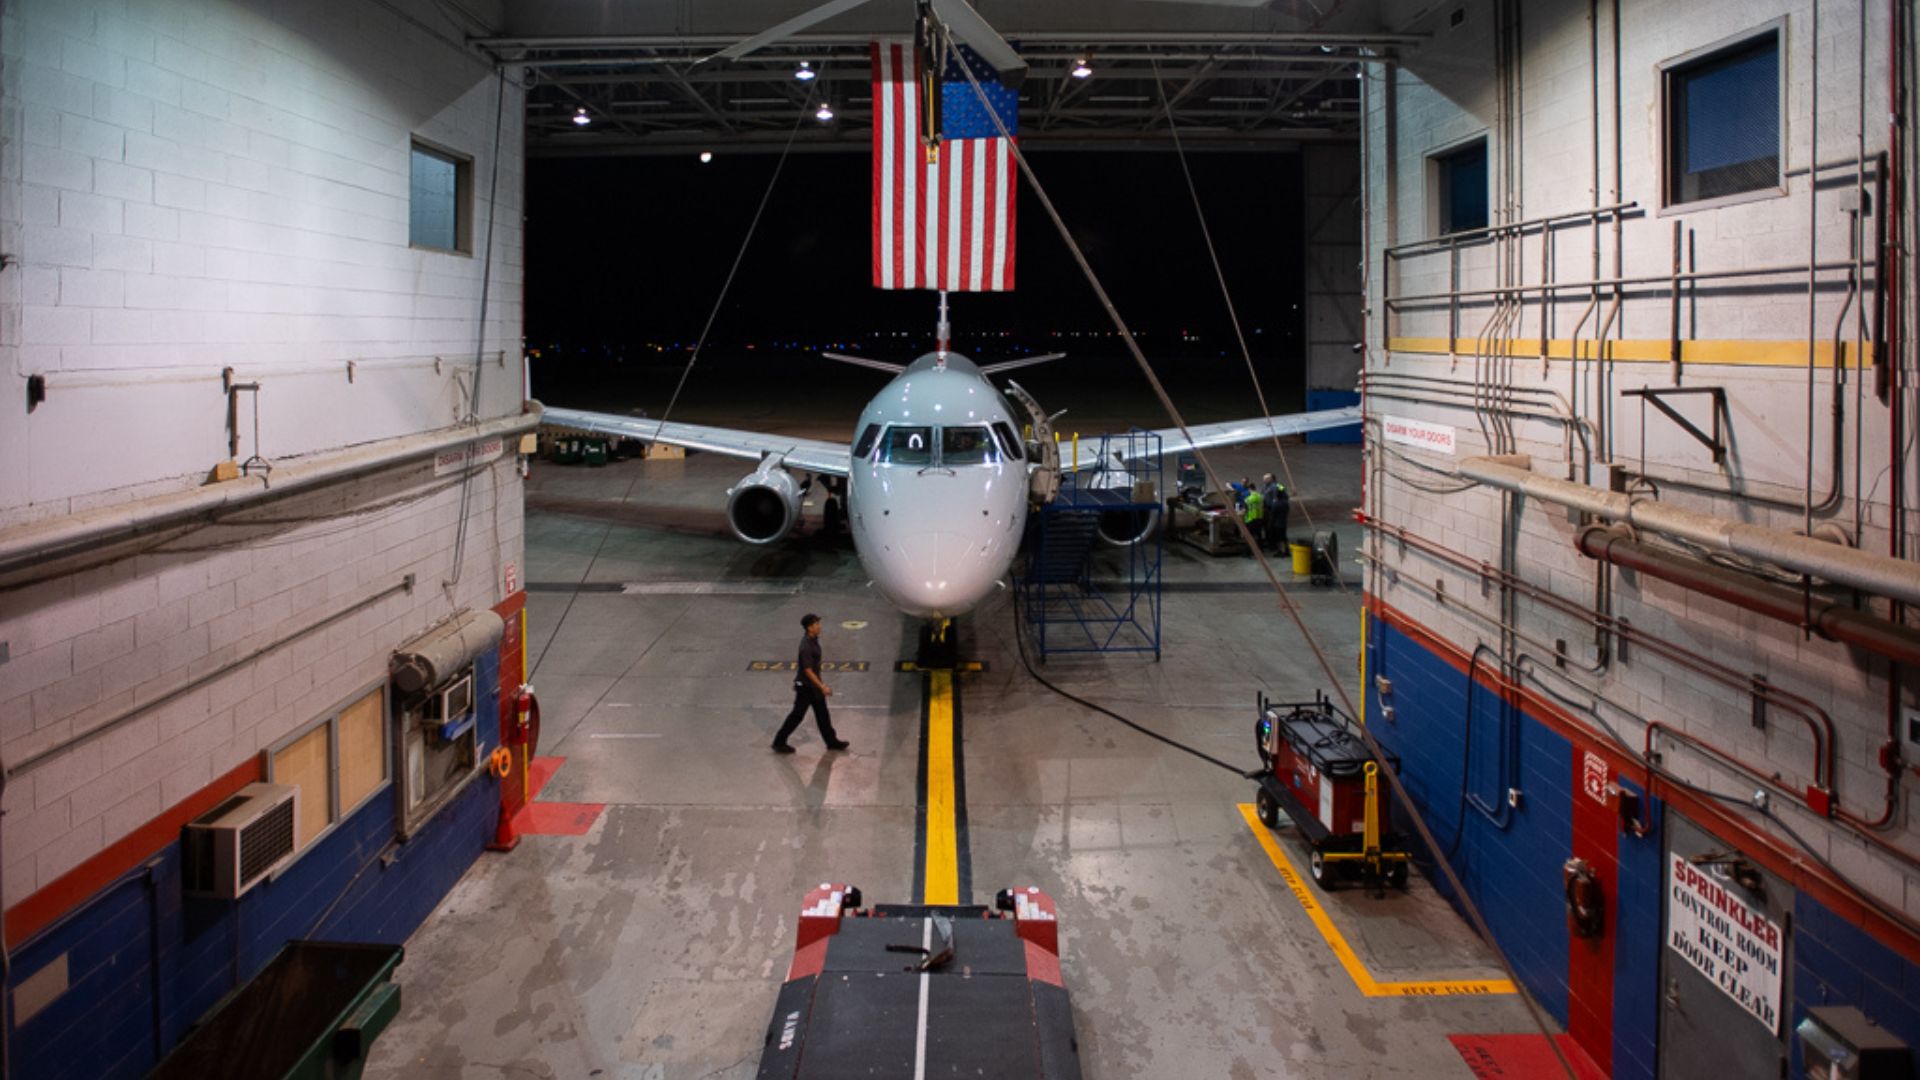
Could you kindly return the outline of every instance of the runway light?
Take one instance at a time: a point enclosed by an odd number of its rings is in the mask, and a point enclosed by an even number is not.
[[[1075,78],[1082,79],[1088,78],[1092,73],[1092,69],[1084,58],[1077,58],[1074,63],[1074,67],[1070,70],[1070,75]]]
[[[699,161],[703,164],[709,163],[713,160],[713,155],[711,151],[702,151],[699,155]]]
[[[798,68],[794,71],[794,78],[803,82],[813,80],[817,74],[811,67],[809,61],[801,61]]]
[[[592,120],[588,113],[587,109],[583,106],[578,108],[572,118],[572,122],[578,126],[586,126],[590,124]]]
[[[833,120],[834,114],[829,104],[823,102],[815,114],[817,120],[824,123]]]

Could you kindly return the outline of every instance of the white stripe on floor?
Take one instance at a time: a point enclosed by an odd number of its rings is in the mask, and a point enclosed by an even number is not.
[[[920,980],[915,1058],[914,1080],[926,1080],[926,1052],[930,971],[922,971]],[[931,956],[932,918],[923,919],[923,949],[927,956]]]

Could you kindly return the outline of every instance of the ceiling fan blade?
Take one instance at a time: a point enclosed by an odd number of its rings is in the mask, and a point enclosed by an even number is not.
[[[816,24],[864,4],[869,0],[828,0],[822,4],[715,53],[706,59],[722,58],[734,60],[807,29]]]
[[[930,0],[931,7],[938,18],[950,28],[956,37],[995,69],[1002,84],[1010,89],[1018,89],[1029,67],[1013,49],[965,0]]]

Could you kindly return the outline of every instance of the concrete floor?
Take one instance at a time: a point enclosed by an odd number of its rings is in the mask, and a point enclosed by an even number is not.
[[[893,670],[912,650],[915,627],[867,588],[853,553],[801,537],[753,550],[724,533],[722,493],[746,464],[698,454],[684,461],[619,462],[602,470],[535,465],[527,521],[530,655],[545,717],[541,754],[567,758],[541,799],[607,804],[586,836],[530,836],[510,855],[484,855],[407,946],[402,1015],[376,1045],[369,1077],[751,1077],[791,948],[798,904],[808,886],[828,879],[861,885],[869,902],[911,899],[921,677]],[[1006,885],[1039,885],[1059,901],[1065,970],[1087,1077],[1472,1077],[1446,1035],[1532,1030],[1518,997],[1363,997],[1256,840],[1235,804],[1252,800],[1252,783],[1140,736],[1043,689],[1022,668],[1004,595],[966,621],[962,652],[990,669],[960,678],[975,902]],[[1256,764],[1250,737],[1255,692],[1305,699],[1326,682],[1251,562],[1168,547],[1164,658],[1052,659],[1044,673],[1066,688],[1235,763]],[[1363,962],[1380,981],[1497,978],[1495,961],[1418,875],[1410,892],[1377,899],[1355,889],[1320,898]],[[749,672],[752,660],[789,660],[806,610],[823,614],[826,658],[870,661],[868,672],[832,675],[834,719],[851,752],[825,755],[809,722],[789,757],[765,749],[791,698],[786,674]],[[1304,509],[1327,525],[1357,502],[1358,447],[1290,447]],[[1300,584],[1287,587],[1345,679],[1357,670],[1359,596]],[[1271,448],[1221,452],[1220,466],[1236,474],[1270,468]],[[660,591],[661,583],[708,583],[708,594]],[[1288,835],[1282,844],[1302,869],[1305,849]],[[621,583],[652,584],[654,591],[602,591]]]

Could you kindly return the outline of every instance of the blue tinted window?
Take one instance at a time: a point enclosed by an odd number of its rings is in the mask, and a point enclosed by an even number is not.
[[[1451,233],[1484,228],[1489,224],[1486,144],[1484,140],[1436,157],[1435,161],[1438,168],[1441,205],[1441,233]]]
[[[410,194],[409,243],[414,246],[452,251],[461,249],[459,200],[461,185],[458,177],[465,163],[416,144],[412,147]]]
[[[984,426],[943,427],[941,435],[942,447],[941,464],[950,467],[993,463],[997,460],[989,428]]]
[[[894,426],[887,429],[883,447],[882,461],[890,464],[920,466],[933,464],[933,429],[926,426]]]
[[[1773,187],[1779,185],[1780,79],[1777,33],[1768,34],[1669,72],[1667,112],[1668,133],[1668,203],[1683,203]]]

